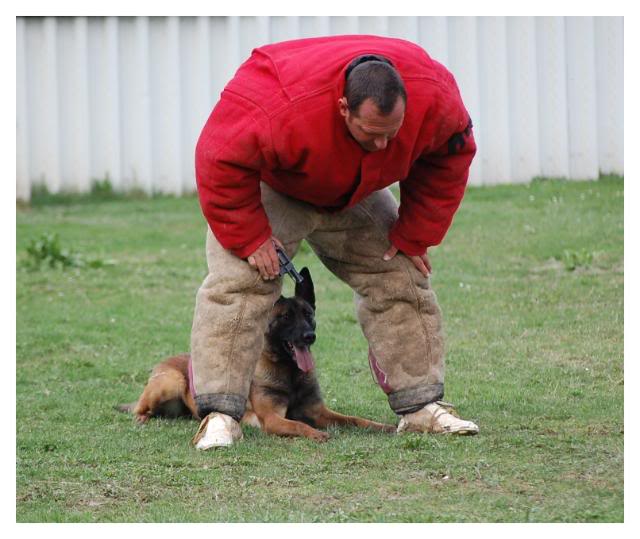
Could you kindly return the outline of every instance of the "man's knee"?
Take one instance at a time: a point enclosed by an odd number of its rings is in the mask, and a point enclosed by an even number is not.
[[[282,279],[275,279],[270,281],[266,281],[262,279],[257,271],[250,267],[250,271],[242,271],[240,272],[231,270],[227,273],[221,272],[209,273],[196,294],[199,301],[205,300],[222,305],[230,305],[235,302],[237,298],[245,296],[254,296],[258,297],[267,296],[277,296],[281,288],[282,283]]]
[[[432,315],[440,315],[440,310],[435,293],[431,287],[429,278],[423,275],[407,260],[400,260],[395,264],[378,273],[367,273],[363,278],[354,280],[355,290],[358,296],[367,298],[366,303],[368,309],[378,312],[384,312],[390,310],[399,303],[410,305],[421,314]],[[380,262],[385,265],[385,260]],[[357,298],[356,303],[360,303]]]

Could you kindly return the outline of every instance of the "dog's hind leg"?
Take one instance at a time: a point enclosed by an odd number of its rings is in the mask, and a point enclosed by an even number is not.
[[[141,424],[146,423],[153,414],[154,408],[158,405],[157,400],[157,396],[152,385],[149,383],[145,387],[139,399],[132,410],[135,421]]]
[[[154,369],[150,378],[133,410],[135,420],[139,423],[145,423],[151,417],[162,412],[162,405],[170,401],[177,400],[184,400],[185,392],[188,393],[187,383],[184,377],[178,370],[171,368],[166,368],[162,364]]]
[[[185,405],[194,418],[200,420],[200,419],[195,401],[190,391],[189,387],[186,387],[183,393],[182,399]]]

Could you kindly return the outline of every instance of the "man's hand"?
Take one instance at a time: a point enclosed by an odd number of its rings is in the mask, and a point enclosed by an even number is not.
[[[408,257],[414,265],[424,276],[428,276],[432,271],[431,267],[426,251],[423,255],[415,256],[408,256]],[[390,260],[398,253],[398,249],[392,245],[383,256],[383,260]]]
[[[272,236],[247,258],[248,263],[254,268],[258,270],[263,280],[272,280],[278,277],[280,268],[279,259],[275,247],[276,243],[279,247],[283,248],[281,242],[273,236]]]

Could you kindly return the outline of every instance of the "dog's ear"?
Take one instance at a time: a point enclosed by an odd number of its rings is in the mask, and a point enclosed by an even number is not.
[[[303,279],[303,283],[296,283],[295,290],[295,296],[303,299],[309,303],[315,311],[315,295],[313,282],[309,271],[307,267],[305,267],[300,270],[300,274]]]

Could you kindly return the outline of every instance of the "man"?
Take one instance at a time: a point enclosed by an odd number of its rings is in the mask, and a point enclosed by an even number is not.
[[[476,434],[478,426],[455,417],[437,401],[443,397],[444,365],[440,310],[430,285],[427,249],[441,242],[462,199],[475,147],[471,122],[452,75],[417,46],[404,40],[367,36],[338,36],[282,42],[256,49],[228,83],[201,134],[196,151],[196,173],[201,206],[210,228],[207,238],[208,275],[198,292],[192,334],[192,388],[202,421],[196,443],[199,449],[231,444],[242,435],[237,423],[243,415],[254,368],[261,351],[269,312],[281,291],[276,243],[293,256],[304,238],[329,270],[353,288],[359,321],[369,344],[369,362],[394,411],[401,417],[398,430]],[[386,187],[400,181],[400,207]]]

